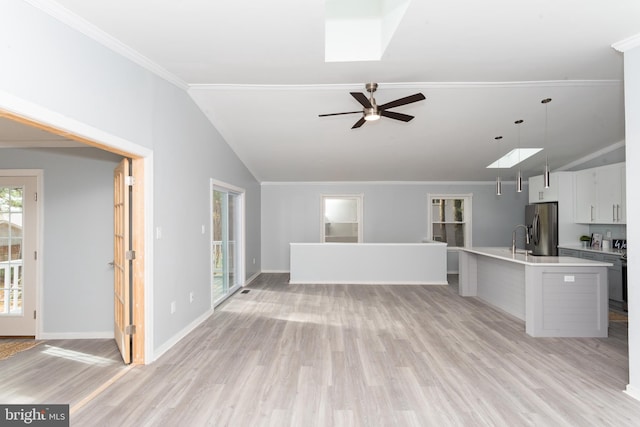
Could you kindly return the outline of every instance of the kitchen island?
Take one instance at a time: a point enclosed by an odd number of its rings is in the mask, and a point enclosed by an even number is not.
[[[459,295],[467,297],[477,297],[487,303],[525,321],[525,330],[528,335],[536,337],[608,337],[608,313],[607,268],[610,263],[560,256],[533,256],[518,250],[514,255],[509,248],[464,248],[459,255]]]

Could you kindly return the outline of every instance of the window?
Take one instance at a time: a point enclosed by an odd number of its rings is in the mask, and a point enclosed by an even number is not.
[[[449,248],[464,247],[468,247],[472,246],[471,241],[472,230],[471,229],[471,207],[472,195],[454,195],[430,194],[428,198],[429,208],[429,238],[432,240],[446,242]]]
[[[321,241],[325,243],[333,242],[348,243],[357,243],[362,242],[362,195],[324,195],[321,202],[322,208]]]

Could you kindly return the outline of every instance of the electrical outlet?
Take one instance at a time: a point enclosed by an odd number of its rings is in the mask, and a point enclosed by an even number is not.
[[[191,292],[190,291],[189,298],[190,303],[192,303],[194,300],[194,294],[195,293]]]
[[[256,260],[254,257],[253,260],[252,259],[254,266],[256,262]]]
[[[170,313],[173,314],[175,313],[176,309],[176,302],[174,301],[172,301],[170,307]]]

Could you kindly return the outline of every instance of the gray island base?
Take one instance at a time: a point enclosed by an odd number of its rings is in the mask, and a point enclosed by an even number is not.
[[[535,337],[608,337],[608,303],[607,270],[609,263],[569,257],[534,256],[524,253],[512,253],[510,248],[492,248],[465,248],[459,254],[459,295],[466,297],[475,297],[524,321],[526,334]]]

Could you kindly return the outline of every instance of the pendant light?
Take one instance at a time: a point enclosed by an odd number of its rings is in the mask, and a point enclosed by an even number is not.
[[[544,181],[544,188],[550,188],[550,170],[549,166],[547,149],[548,127],[548,103],[553,100],[550,98],[545,98],[540,102],[545,105],[545,124],[544,143],[544,147],[546,157],[545,164],[544,175],[543,173]]]
[[[522,192],[522,177],[520,165],[519,167],[516,179],[516,190],[518,193]],[[524,122],[522,121],[524,120],[520,119],[514,122],[518,127],[518,155],[519,165],[521,160],[520,157],[520,127],[519,125]]]
[[[502,191],[501,180],[500,174],[498,174],[496,178],[496,195],[498,196],[502,195]],[[494,138],[498,143],[503,137],[501,136],[497,136]]]

